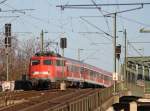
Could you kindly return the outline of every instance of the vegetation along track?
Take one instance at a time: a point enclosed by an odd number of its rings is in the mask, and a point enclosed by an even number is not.
[[[58,105],[69,101],[70,100],[74,100],[84,96],[86,96],[96,91],[97,90],[89,89],[69,89],[65,91],[51,91],[48,93],[42,93],[41,96],[39,96],[35,98],[26,99],[26,101],[6,107],[1,108],[0,111],[32,111],[36,110],[39,111],[46,111]]]

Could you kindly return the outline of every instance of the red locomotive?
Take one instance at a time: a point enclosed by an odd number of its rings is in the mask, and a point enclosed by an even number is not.
[[[41,88],[48,88],[53,86],[54,85],[59,84],[63,79],[70,86],[76,86],[81,87],[79,86],[86,87],[110,87],[108,86],[112,85],[112,73],[105,71],[101,69],[85,63],[75,60],[67,58],[61,57],[61,56],[57,54],[47,53],[38,53],[30,59],[29,72],[28,76],[28,80],[26,80],[22,83],[25,88],[22,89]]]

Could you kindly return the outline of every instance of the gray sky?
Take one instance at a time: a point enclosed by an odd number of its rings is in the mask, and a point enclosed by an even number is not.
[[[48,32],[44,35],[46,40],[51,40],[57,42],[59,42],[60,37],[67,37],[68,41],[68,47],[65,51],[65,56],[70,58],[77,59],[77,52],[78,48],[84,49],[80,54],[81,59],[90,64],[96,66],[100,67],[109,71],[113,71],[113,55],[112,38],[104,34],[103,32],[110,33],[108,34],[112,35],[113,25],[112,21],[113,21],[112,17],[107,18],[102,16],[109,12],[113,12],[131,9],[140,6],[109,6],[101,7],[101,10],[95,9],[66,9],[62,11],[55,5],[68,4],[92,4],[92,0],[8,0],[0,5],[2,11],[6,10],[23,9],[36,9],[31,11],[30,10],[23,12],[24,11],[12,12],[0,12],[0,30],[4,32],[4,23],[12,23],[12,28],[13,32],[33,32],[31,33],[15,33],[20,41],[26,39],[39,37],[39,35],[42,29]],[[127,30],[127,34],[129,42],[150,42],[150,34],[139,33],[139,29],[142,28],[150,29],[150,16],[149,12],[150,8],[150,5],[144,5],[143,9],[137,10],[130,12],[122,13],[117,15],[117,39],[119,45],[124,43],[123,33],[119,32],[118,31],[123,30],[125,27]],[[135,49],[139,51],[139,53],[146,55],[150,55],[149,47],[150,43],[140,44],[142,43],[131,43],[128,50],[128,56],[140,56],[135,50]],[[121,3],[150,2],[149,0],[93,0],[97,3]],[[125,48],[122,48],[121,62],[123,62],[123,53]],[[18,16],[20,17],[3,18],[3,16]],[[100,16],[98,17],[85,17],[87,16]],[[1,1],[5,0],[0,0]]]

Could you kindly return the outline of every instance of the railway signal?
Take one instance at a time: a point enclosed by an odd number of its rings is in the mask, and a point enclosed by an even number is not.
[[[116,57],[119,61],[120,57],[121,51],[121,45],[119,43],[118,47],[117,45],[115,51],[116,49],[115,53],[116,51]]]
[[[65,75],[64,74],[64,67],[65,63],[63,58],[62,63],[63,67],[62,68],[62,77],[63,79],[61,84],[60,85],[60,90],[66,90],[66,85],[64,79]],[[62,50],[62,57],[64,57],[64,48],[67,48],[67,38],[64,38],[64,37],[60,39],[60,46]]]
[[[9,23],[5,24],[5,41],[6,55],[6,78],[7,82],[9,79],[8,75],[9,71],[9,59],[8,61],[9,57],[8,53],[9,51],[9,47],[11,47],[11,25],[12,24]]]
[[[60,41],[60,46],[62,49],[67,48],[67,38],[61,38]]]
[[[9,23],[7,24],[5,24],[5,47],[8,48],[6,47],[11,47],[11,24]]]

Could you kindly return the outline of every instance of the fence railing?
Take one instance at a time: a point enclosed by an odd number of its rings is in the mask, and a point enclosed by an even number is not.
[[[2,107],[14,104],[14,98],[15,100],[14,95],[14,93],[12,92],[4,92],[0,93],[0,107]]]
[[[87,95],[89,96],[84,96],[77,99],[68,101],[61,104],[59,104],[45,111],[95,111],[93,110],[100,111],[105,111],[106,106],[104,107],[103,108],[104,103],[105,103],[111,99],[109,98],[112,98],[112,102],[109,103],[109,105],[110,107],[113,103],[114,102],[113,97],[116,96],[120,97],[123,96],[137,96],[142,97],[144,94],[144,87],[147,92],[147,87],[145,84],[145,87],[130,83],[120,82],[121,83],[117,83],[115,89],[116,92],[114,92],[114,86],[113,86],[106,88],[100,90],[94,93]],[[9,105],[14,104],[14,93],[11,93],[7,92],[5,93],[0,93],[0,107],[6,106]],[[145,83],[148,85],[150,85],[150,81],[149,83]],[[148,91],[150,91],[149,89]]]
[[[103,111],[107,110],[103,108],[102,105],[108,100],[115,95],[119,95],[121,93],[127,94],[126,97],[129,94],[129,96],[143,96],[144,94],[144,88],[141,86],[135,85],[135,84],[120,82],[122,83],[117,83],[116,86],[116,91],[114,94],[114,86],[112,86],[108,88],[106,88],[90,95],[79,99],[75,101],[68,102],[66,103],[60,104],[47,111],[95,111],[93,110],[99,111]],[[130,95],[128,92],[128,91],[130,91]],[[114,103],[108,105],[110,105],[110,106]],[[128,93],[125,93],[126,92]]]

